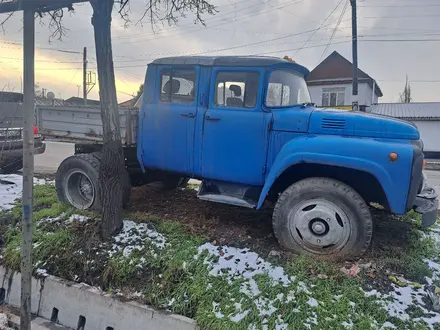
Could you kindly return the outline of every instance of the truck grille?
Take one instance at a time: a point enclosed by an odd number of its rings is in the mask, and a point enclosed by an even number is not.
[[[337,119],[325,118],[323,119],[322,120],[321,127],[324,129],[334,129],[341,130],[345,129],[346,122],[344,121],[346,120]]]

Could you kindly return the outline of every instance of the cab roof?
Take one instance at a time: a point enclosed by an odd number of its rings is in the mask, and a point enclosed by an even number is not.
[[[281,64],[288,64],[293,69],[299,72],[305,76],[309,75],[309,70],[303,66],[291,61],[276,57],[260,56],[180,56],[178,57],[169,57],[157,59],[152,62],[152,64],[161,65],[191,65],[210,66],[241,67],[266,67]]]

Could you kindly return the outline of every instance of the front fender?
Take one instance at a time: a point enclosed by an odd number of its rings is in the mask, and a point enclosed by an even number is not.
[[[367,172],[375,176],[381,185],[386,195],[392,212],[402,214],[406,212],[406,203],[410,182],[413,153],[413,149],[409,141],[349,137],[331,136],[326,135],[314,136],[309,135],[295,139],[285,144],[278,154],[266,177],[264,186],[258,202],[257,209],[261,207],[270,189],[278,177],[288,168],[298,163],[310,163],[328,165],[350,168]],[[392,152],[396,152],[399,157],[395,162],[390,161],[388,155]]]

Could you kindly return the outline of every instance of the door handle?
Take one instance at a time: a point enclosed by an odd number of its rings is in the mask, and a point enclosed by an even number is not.
[[[208,115],[204,117],[207,119],[205,120],[214,121],[218,121],[222,118],[215,117],[212,117]]]
[[[182,118],[183,117],[194,118],[196,116],[195,113],[181,113]]]

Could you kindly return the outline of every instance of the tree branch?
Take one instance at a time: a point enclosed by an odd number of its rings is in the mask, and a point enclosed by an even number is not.
[[[5,19],[1,21],[0,26],[4,34],[5,34],[5,31],[4,26],[7,21],[12,17],[14,13],[12,12],[10,13],[8,13]]]

